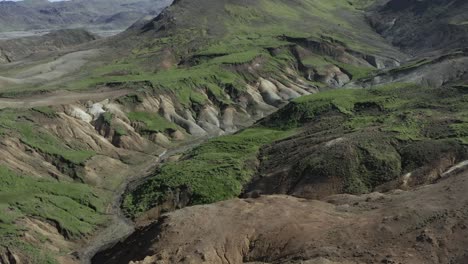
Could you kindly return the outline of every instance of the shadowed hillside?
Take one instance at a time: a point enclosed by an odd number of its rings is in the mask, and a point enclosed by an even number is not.
[[[386,4],[375,6],[369,16],[370,21],[377,31],[393,44],[412,54],[426,52],[441,49],[445,50],[466,47],[468,27],[468,2],[461,0],[424,0],[420,1],[416,0],[392,0],[383,2]]]

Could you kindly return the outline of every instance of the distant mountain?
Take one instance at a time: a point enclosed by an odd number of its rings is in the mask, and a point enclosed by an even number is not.
[[[51,32],[42,36],[33,36],[7,40],[0,40],[0,64],[16,61],[37,53],[55,51],[87,42],[98,39],[96,36],[83,29],[64,29]]]
[[[172,2],[172,0],[75,0],[59,2],[51,2],[44,0],[29,0],[20,2],[8,1],[4,1],[0,2],[0,31],[16,31],[59,28],[80,27],[104,29],[115,29],[126,28],[145,15],[157,15],[161,10]]]

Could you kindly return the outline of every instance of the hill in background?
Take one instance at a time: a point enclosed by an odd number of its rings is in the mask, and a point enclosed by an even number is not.
[[[169,0],[77,0],[57,2],[50,2],[46,0],[30,1],[15,2],[11,1],[6,1],[0,2],[0,31],[19,31],[49,29],[79,27],[105,29],[105,30],[126,28],[142,17],[148,15],[156,15],[165,7],[173,1]]]

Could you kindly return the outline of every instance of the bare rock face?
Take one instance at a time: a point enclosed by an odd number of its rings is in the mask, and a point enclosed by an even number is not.
[[[342,72],[339,68],[335,66],[331,66],[322,73],[318,74],[317,78],[318,80],[331,86],[332,87],[341,87],[343,86],[351,80],[349,76]]]
[[[14,264],[21,263],[18,256],[13,253],[7,248],[6,247],[3,251],[5,252],[0,252],[0,263],[10,264]]]
[[[467,261],[468,223],[468,172],[464,172],[410,192],[398,191],[388,194],[374,193],[362,196],[342,195],[329,197],[323,201],[299,199],[287,196],[264,196],[257,199],[233,200],[210,205],[190,207],[166,215],[158,222],[141,229],[122,243],[109,250],[98,255],[93,259],[93,263],[136,263],[141,264],[156,263],[160,264],[187,263],[294,263],[325,264],[374,263],[410,263],[414,264],[443,263],[463,264]]]
[[[442,55],[430,56],[426,58],[426,62],[418,66],[405,68],[399,71],[392,71],[375,77],[372,83],[375,84],[392,81],[392,82],[417,83],[425,86],[436,87],[441,87],[449,83],[461,83],[468,78],[468,50],[464,49],[465,50],[456,50]]]

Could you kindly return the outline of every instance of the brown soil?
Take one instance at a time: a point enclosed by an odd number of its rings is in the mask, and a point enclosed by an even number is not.
[[[287,196],[263,196],[257,199],[233,200],[210,205],[198,206],[187,208],[168,214],[158,222],[139,230],[124,242],[109,251],[101,253],[95,257],[93,263],[156,263],[160,264],[189,263],[339,263],[409,263],[413,264],[444,263],[462,264],[467,263],[468,223],[468,172],[462,172],[431,185],[425,186],[412,191],[397,191],[385,194],[376,193],[360,196],[345,195],[331,196],[323,201],[300,199]]]

